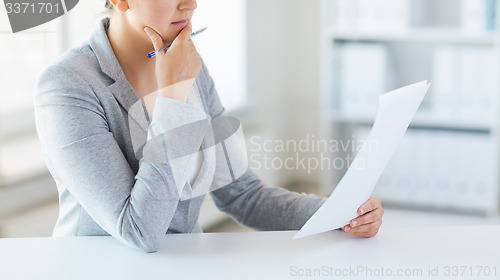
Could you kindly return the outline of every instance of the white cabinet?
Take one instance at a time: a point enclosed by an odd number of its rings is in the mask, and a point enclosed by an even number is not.
[[[416,82],[427,80],[431,83],[430,89],[394,156],[375,188],[373,195],[380,198],[386,205],[472,213],[484,215],[498,215],[500,197],[499,193],[499,114],[498,97],[499,93],[500,38],[495,15],[500,5],[497,0],[323,0],[323,11],[321,47],[322,95],[321,106],[322,131],[324,139],[334,139],[354,142],[366,138],[374,119],[379,94]],[[325,190],[333,190],[347,168],[325,172],[322,184]],[[333,151],[329,155],[332,161],[352,157],[355,152],[351,149]]]

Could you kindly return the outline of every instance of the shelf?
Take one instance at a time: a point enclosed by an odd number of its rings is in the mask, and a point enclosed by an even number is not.
[[[484,133],[488,133],[493,129],[493,124],[489,124],[484,121],[459,120],[448,117],[437,116],[437,115],[430,112],[417,112],[417,113],[409,126],[413,128],[434,129],[466,131]],[[348,124],[350,123],[355,124],[372,125],[376,115],[368,114],[362,114],[337,111],[330,111],[330,121],[333,122]]]
[[[425,209],[432,207],[438,211],[464,212],[473,210],[489,215],[497,215],[500,208],[499,194],[500,180],[498,173],[500,160],[498,153],[500,138],[500,125],[498,119],[499,104],[495,97],[499,94],[498,78],[500,51],[500,30],[485,30],[492,25],[491,4],[495,3],[495,26],[499,27],[500,1],[442,1],[422,0],[407,1],[412,6],[404,6],[406,2],[400,1],[361,4],[354,1],[338,1],[338,5],[331,5],[335,1],[323,0],[324,9],[321,36],[321,52],[322,117],[322,134],[325,139],[350,140],[352,136],[365,140],[374,122],[377,109],[375,97],[383,89],[406,85],[423,80],[432,80],[434,85],[410,124],[410,128],[399,145],[375,189],[374,195],[385,202],[391,202],[395,205]],[[329,190],[342,179],[343,172],[325,174],[322,178],[322,189]],[[332,156],[336,157],[353,156],[355,151],[343,151]],[[380,15],[396,15],[393,10],[400,10],[397,18],[385,18]]]
[[[396,42],[427,43],[454,44],[494,45],[496,41],[495,32],[486,32],[482,34],[469,34],[453,29],[452,30],[446,29],[431,29],[415,29],[402,34],[378,33],[338,32],[332,29],[330,29],[327,36],[333,40],[340,41],[355,41],[378,42]]]

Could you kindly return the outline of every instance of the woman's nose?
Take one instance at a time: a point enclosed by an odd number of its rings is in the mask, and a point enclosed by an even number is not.
[[[179,5],[179,9],[182,10],[195,10],[197,8],[197,4],[196,0],[181,0],[180,4]]]

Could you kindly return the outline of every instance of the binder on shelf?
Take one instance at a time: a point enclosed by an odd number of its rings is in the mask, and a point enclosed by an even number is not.
[[[374,190],[373,195],[380,198],[383,202],[400,205],[439,210],[451,210],[489,215],[497,211],[496,201],[498,194],[496,175],[497,164],[490,155],[495,149],[495,145],[488,134],[424,130],[408,130],[402,141]],[[366,128],[359,128],[355,134],[364,137]]]
[[[486,2],[486,30],[491,31],[495,30],[496,28],[496,0],[485,0]]]
[[[364,116],[369,115],[374,115],[377,108],[378,96],[385,91],[386,83],[387,61],[387,47],[381,44],[368,43],[362,44],[353,43],[340,46],[340,62],[339,71],[341,83],[339,88],[340,90],[340,101],[341,111]]]
[[[386,15],[385,14],[385,9],[380,5],[379,0],[358,0],[357,11],[357,24],[358,32],[367,33],[374,33],[382,31],[382,26],[384,23]]]
[[[357,0],[335,0],[331,5],[333,18],[332,23],[333,21],[333,28],[337,31],[349,32],[353,32],[357,30]]]
[[[457,81],[459,81],[459,74],[457,70],[460,66],[458,59],[459,55],[459,50],[455,47],[437,47],[433,53],[433,89],[432,104],[433,110],[436,116],[447,118],[445,117],[456,116],[460,112],[456,112],[460,89]]]
[[[383,32],[402,34],[407,33],[410,28],[411,22],[411,1],[407,0],[378,0],[378,9],[384,11],[384,16],[381,22],[382,33]]]
[[[375,33],[379,34],[396,33],[404,33],[409,29],[410,23],[410,0],[335,0],[332,5],[333,13],[333,26],[335,31],[349,33],[355,32],[364,33]]]
[[[461,6],[461,26],[463,31],[467,33],[482,33],[494,30],[495,26],[495,14],[496,0],[461,0],[460,4]]]
[[[444,118],[475,123],[480,123],[489,124],[493,118],[497,101],[495,93],[498,89],[497,79],[498,73],[497,60],[495,52],[492,48],[486,47],[439,47],[434,50],[433,57],[433,86],[434,84],[433,108],[436,115]]]
[[[335,31],[347,33],[376,34],[405,34],[413,27],[419,28],[446,27],[457,28],[468,34],[480,34],[495,30],[496,13],[496,0],[459,0],[454,7],[454,12],[446,18],[442,18],[440,14],[433,11],[441,9],[442,3],[430,1],[394,0],[333,0],[330,2],[331,16],[331,22]],[[455,1],[450,1],[451,4],[455,4]]]
[[[497,66],[497,59],[494,50],[490,48],[478,47],[463,47],[461,50],[461,72],[460,79],[461,83],[462,107],[466,113],[467,118],[475,117],[482,121],[492,120],[494,117],[496,98],[495,92],[497,92],[497,79],[498,75]]]

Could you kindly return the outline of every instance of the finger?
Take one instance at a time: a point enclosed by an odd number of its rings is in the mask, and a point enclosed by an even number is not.
[[[145,27],[144,30],[147,34],[151,40],[155,50],[156,51],[160,50],[164,45],[163,41],[160,35],[153,29],[149,27]]]
[[[382,223],[382,220],[377,220],[375,222],[359,226],[354,228],[349,225],[344,226],[344,231],[348,233],[353,235],[366,237],[367,236],[374,236],[378,231]]]
[[[177,37],[176,40],[189,41],[191,37],[192,31],[192,25],[191,21],[189,21],[187,26],[181,30],[181,31]]]
[[[378,232],[379,231],[375,231],[373,232],[369,232],[357,233],[351,234],[351,235],[359,237],[366,238],[374,237]]]
[[[367,201],[357,209],[359,210],[357,211],[359,215],[363,215],[363,214],[374,210],[381,206],[381,203],[379,199],[378,198],[370,197],[368,201]]]
[[[382,208],[378,208],[376,209],[356,218],[351,220],[350,222],[350,226],[354,228],[362,225],[371,223],[376,221],[382,219],[383,215],[383,210]]]

